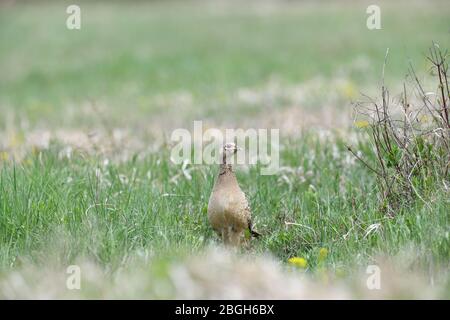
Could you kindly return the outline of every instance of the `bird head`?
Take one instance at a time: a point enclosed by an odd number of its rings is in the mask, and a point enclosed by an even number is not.
[[[225,154],[227,153],[232,154],[236,153],[240,148],[237,147],[236,144],[232,143],[226,143],[223,148]]]
[[[223,153],[222,164],[225,164],[230,165],[231,163],[231,159],[237,152],[237,151],[241,149],[237,147],[236,144],[232,143],[225,143],[223,147]]]

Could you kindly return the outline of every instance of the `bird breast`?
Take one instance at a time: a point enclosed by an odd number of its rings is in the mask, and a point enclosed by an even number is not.
[[[246,222],[244,211],[246,206],[245,202],[245,197],[242,191],[236,192],[227,192],[226,190],[222,190],[222,192],[213,192],[209,201],[208,208],[208,217],[214,229],[220,229],[232,225],[240,228],[245,226]]]

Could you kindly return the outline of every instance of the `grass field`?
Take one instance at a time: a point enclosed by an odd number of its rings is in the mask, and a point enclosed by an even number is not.
[[[385,82],[393,88],[401,87],[410,60],[423,75],[430,68],[424,56],[433,39],[444,47],[450,48],[450,6],[446,1],[382,2],[382,30],[370,31],[365,27],[367,2],[338,3],[295,2],[254,4],[133,2],[125,4],[81,2],[82,29],[76,32],[65,29],[66,3],[41,2],[0,6],[0,298],[131,297],[161,298],[234,297],[237,291],[214,293],[213,280],[197,276],[207,270],[220,278],[242,282],[241,297],[260,297],[236,273],[247,271],[262,288],[272,288],[274,297],[365,297],[375,293],[364,290],[366,265],[385,265],[381,297],[450,297],[450,216],[449,193],[445,183],[425,192],[423,200],[402,208],[390,219],[380,209],[380,197],[374,175],[347,151],[346,144],[363,151],[371,149],[364,130],[352,127],[351,104],[363,92],[375,93],[379,86],[385,51],[390,49]],[[219,250],[219,241],[208,224],[206,213],[208,200],[218,168],[204,165],[187,166],[188,174],[170,161],[170,132],[177,127],[191,129],[193,120],[202,120],[210,127],[281,128],[281,170],[277,175],[261,176],[257,167],[238,167],[237,176],[249,199],[257,229],[264,235],[235,254]],[[65,286],[66,266],[79,263],[86,274],[81,292],[68,291]],[[307,259],[307,265],[294,271],[287,261],[291,256]],[[311,284],[311,295],[296,292],[298,277]],[[262,272],[267,278],[272,271],[277,286],[258,277]],[[254,263],[254,269],[242,267]],[[191,295],[182,293],[192,288]]]

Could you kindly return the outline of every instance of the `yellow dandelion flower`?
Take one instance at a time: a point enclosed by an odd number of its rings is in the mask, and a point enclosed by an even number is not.
[[[24,166],[31,166],[33,162],[32,161],[30,158],[28,158],[23,161]]]
[[[0,154],[0,161],[7,161],[9,159],[9,155],[8,152],[4,151],[1,151]]]
[[[318,261],[320,262],[324,261],[327,257],[328,253],[328,249],[326,248],[321,248],[319,251]]]
[[[307,264],[307,260],[303,258],[299,257],[293,257],[289,259],[288,262],[293,265],[300,268],[306,268]]]
[[[24,138],[22,134],[12,134],[9,140],[9,144],[11,148],[17,147],[23,144],[24,142]]]
[[[358,120],[360,121],[355,121],[355,126],[358,128],[364,128],[368,126],[369,126],[369,122],[366,120]]]
[[[32,155],[34,155],[34,156],[39,154],[40,150],[37,146],[32,146],[31,151]]]
[[[419,121],[422,123],[427,123],[431,122],[432,119],[431,116],[424,114],[425,115],[421,115],[419,118]]]
[[[338,89],[341,95],[346,98],[352,100],[356,98],[358,94],[358,92],[355,86],[352,82],[348,81],[347,81],[339,85]]]

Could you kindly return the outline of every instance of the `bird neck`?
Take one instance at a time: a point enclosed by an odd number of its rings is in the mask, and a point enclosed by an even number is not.
[[[224,152],[221,164],[220,165],[220,170],[219,174],[222,175],[229,172],[233,172],[232,165],[229,161],[226,153]]]

